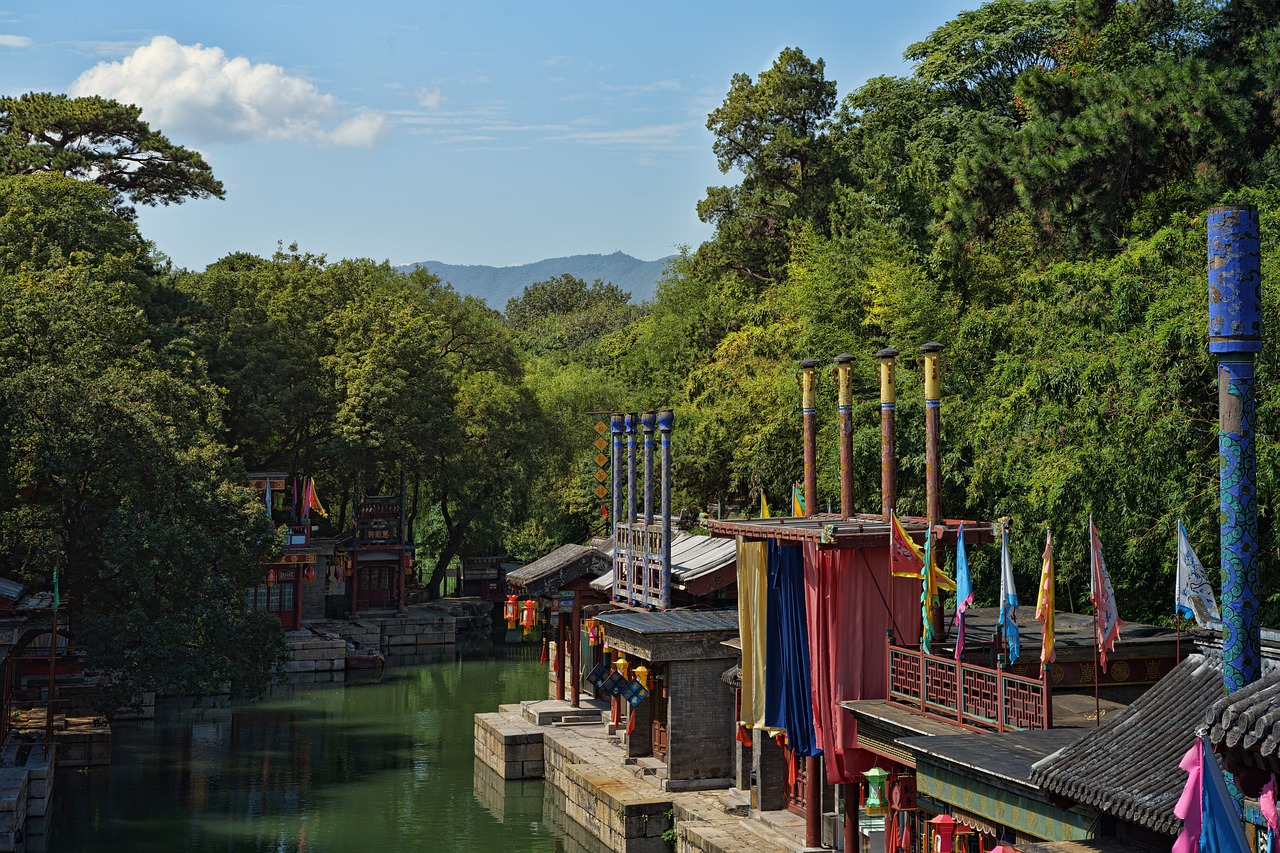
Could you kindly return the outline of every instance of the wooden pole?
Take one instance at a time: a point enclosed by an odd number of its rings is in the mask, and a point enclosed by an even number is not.
[[[56,650],[57,641],[58,615],[56,606],[53,610],[50,638],[49,672],[48,679],[48,693],[46,711],[46,721],[45,744],[46,750],[53,741],[53,708],[55,688]]]
[[[583,664],[581,649],[582,648],[580,592],[575,589],[572,614],[572,633],[574,646],[573,661],[573,669],[571,675],[571,707],[576,708],[580,707],[581,675]]]
[[[566,625],[563,616],[559,611],[559,604],[558,599],[553,599],[552,612],[555,616],[557,625],[556,630],[557,645],[555,662],[557,671],[556,682],[557,698],[562,701],[565,699],[565,680],[564,676],[565,662]]]

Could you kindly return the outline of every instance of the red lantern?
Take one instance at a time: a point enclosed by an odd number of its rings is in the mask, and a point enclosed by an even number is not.
[[[266,577],[267,586],[270,588],[276,584],[277,578],[274,568],[269,568]]]
[[[508,629],[514,629],[518,623],[519,611],[518,613],[517,595],[512,594],[507,596],[504,606],[504,618],[507,623]]]
[[[523,634],[528,635],[537,621],[536,610],[537,606],[535,600],[527,600],[523,602],[523,611],[520,623],[523,628]]]
[[[304,572],[304,576],[307,582],[309,583],[314,581],[316,576],[316,572],[313,565],[308,565]]]

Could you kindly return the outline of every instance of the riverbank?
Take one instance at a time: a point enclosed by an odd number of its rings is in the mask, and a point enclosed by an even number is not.
[[[738,791],[664,791],[660,761],[628,758],[620,739],[605,725],[606,704],[584,697],[581,709],[559,700],[532,700],[501,706],[497,712],[475,714],[473,738],[476,760],[505,779],[544,779],[558,808],[573,825],[566,832],[585,831],[606,849],[618,853],[799,853],[809,850],[803,843],[803,822],[788,812],[753,812]]]

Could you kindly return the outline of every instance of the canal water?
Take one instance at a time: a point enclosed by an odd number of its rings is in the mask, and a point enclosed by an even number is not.
[[[459,654],[444,661],[386,669],[380,682],[287,687],[264,701],[225,708],[160,713],[155,722],[118,724],[113,731],[113,764],[108,768],[60,770],[56,783],[49,850],[56,852],[218,851],[224,853],[361,853],[508,851],[576,851],[582,849],[552,826],[541,781],[506,783],[473,759],[473,713],[496,710],[499,704],[546,695],[546,669],[535,660],[504,660],[501,649]]]

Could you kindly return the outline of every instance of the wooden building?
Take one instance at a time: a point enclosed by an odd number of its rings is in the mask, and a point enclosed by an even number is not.
[[[300,628],[302,617],[303,584],[314,583],[316,576],[317,549],[311,544],[312,526],[308,512],[302,505],[303,484],[299,478],[292,478],[281,472],[258,472],[249,474],[249,483],[263,502],[264,510],[284,539],[283,551],[280,556],[264,563],[264,573],[258,584],[248,590],[246,597],[246,607],[252,611],[269,613],[278,618],[286,631]]]

